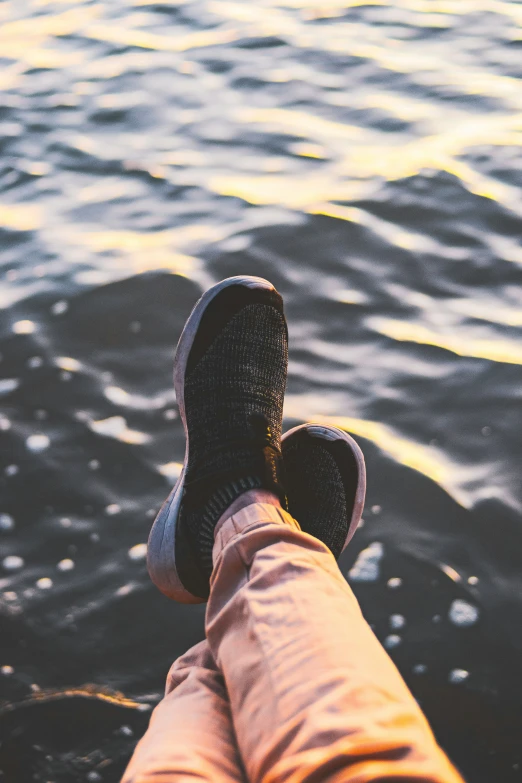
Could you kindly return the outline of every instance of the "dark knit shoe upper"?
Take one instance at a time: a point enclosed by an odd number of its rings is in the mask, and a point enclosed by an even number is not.
[[[202,318],[189,355],[185,374],[184,397],[189,453],[176,539],[177,564],[182,581],[189,591],[203,598],[208,597],[215,523],[236,497],[251,488],[264,488],[275,492],[286,507],[281,450],[282,413],[287,371],[288,340],[282,300],[275,290],[234,285],[223,289],[208,305]]]
[[[283,442],[283,454],[285,465],[285,479],[289,504],[289,512],[299,522],[301,529],[319,539],[328,546],[337,559],[341,553],[347,536],[355,500],[359,476],[359,469],[353,451],[345,441],[341,440],[330,441],[323,438],[311,436],[304,427]]]

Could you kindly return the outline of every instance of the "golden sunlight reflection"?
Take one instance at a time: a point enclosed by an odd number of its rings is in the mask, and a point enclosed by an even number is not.
[[[435,332],[417,323],[380,318],[369,319],[369,325],[377,331],[393,340],[409,342],[438,347],[456,354],[460,356],[518,365],[522,364],[522,346],[518,343],[501,338],[487,339],[457,336],[453,334],[444,334]]]
[[[200,260],[195,257],[158,248],[151,251],[145,256],[141,256],[137,253],[128,254],[125,258],[125,265],[129,265],[136,274],[142,273],[147,271],[163,269],[175,274],[192,279],[197,279],[198,273],[201,266]]]
[[[124,268],[137,274],[149,271],[162,269],[191,279],[202,284],[209,284],[210,280],[199,257],[183,251],[187,248],[197,250],[202,244],[223,239],[228,233],[226,227],[196,224],[158,231],[142,232],[129,230],[113,231],[97,231],[85,232],[76,227],[61,231],[61,239],[72,247],[84,247],[101,257],[105,256],[104,265],[106,271],[110,265],[113,269]],[[82,279],[86,280],[85,275],[90,273],[84,273]],[[102,276],[100,282],[106,281]],[[99,272],[103,276],[104,270]]]
[[[76,359],[72,357],[56,357],[54,361],[55,365],[64,370],[71,372],[79,372],[82,368],[82,364]]]
[[[349,223],[358,224],[420,265],[420,253],[451,260],[474,250],[446,239],[435,220],[452,221],[440,207],[433,223],[410,220],[418,196],[424,210],[433,190],[453,178],[453,196],[468,212],[474,203],[511,222],[522,210],[521,191],[511,161],[522,145],[522,96],[514,46],[481,58],[475,47],[488,37],[478,16],[493,16],[505,43],[521,41],[522,4],[500,0],[261,0],[251,3],[234,0],[204,0],[205,24],[186,0],[133,0],[117,15],[110,4],[77,0],[29,0],[34,14],[19,19],[15,1],[0,4],[0,47],[5,60],[0,85],[12,97],[15,121],[2,124],[3,133],[14,142],[25,137],[24,118],[41,113],[49,147],[28,146],[27,161],[13,163],[12,177],[35,177],[33,199],[14,203],[16,190],[6,188],[0,208],[0,228],[16,232],[36,232],[46,251],[77,265],[71,276],[78,284],[97,285],[150,270],[166,270],[206,286],[215,281],[207,269],[209,247],[232,238],[255,243],[254,229],[275,222],[311,222],[309,215],[327,216],[340,223],[323,227],[350,235]],[[513,365],[522,365],[522,347],[497,332],[522,325],[521,309],[501,302],[499,292],[481,295],[454,287],[430,303],[410,301],[424,313],[411,321],[374,316],[366,322],[378,344],[382,335],[400,343],[434,346],[460,356]],[[413,443],[382,423],[337,416],[331,410],[321,418],[372,440],[398,461],[424,473],[457,496],[455,468],[434,448]],[[378,304],[381,288],[398,303],[408,300],[386,280],[367,290],[345,265],[335,298],[349,305]],[[477,241],[497,260],[522,263],[517,232],[479,225]],[[148,435],[129,429],[123,416],[91,422],[94,431],[131,443],[144,443]],[[102,392],[111,403],[138,410],[162,404],[109,384]],[[410,190],[401,218],[378,208],[403,187]],[[449,57],[447,39],[458,26],[465,31]],[[323,355],[348,349],[326,339],[320,344]],[[55,360],[64,372],[79,371],[71,356]],[[148,111],[158,124],[144,132],[141,120]],[[186,7],[164,24],[167,8]],[[238,198],[254,209],[218,197]],[[323,409],[319,403],[306,412],[311,416]],[[42,79],[33,95],[29,81]],[[11,280],[18,280],[19,270],[10,269]],[[422,182],[404,182],[423,173]],[[67,168],[55,162],[67,155]],[[369,197],[377,208],[360,204]],[[298,419],[302,413],[303,399],[296,406]]]
[[[87,36],[94,39],[127,46],[135,46],[141,48],[161,51],[180,52],[192,49],[219,45],[232,42],[237,36],[237,31],[230,29],[204,30],[186,34],[181,36],[170,36],[147,32],[136,29],[101,24],[91,26],[85,31]]]
[[[158,466],[158,471],[164,476],[168,479],[173,482],[177,481],[180,475],[183,468],[183,464],[178,462],[170,462]]]
[[[248,35],[277,35],[311,51],[330,50],[377,63],[383,68],[415,76],[422,83],[455,88],[463,94],[503,100],[504,112],[484,112],[449,104],[443,113],[434,101],[413,97],[405,90],[376,90],[346,96],[346,90],[332,89],[325,93],[334,104],[348,96],[347,106],[381,111],[418,127],[419,133],[401,135],[401,141],[376,129],[331,119],[325,112],[272,106],[254,106],[232,100],[227,82],[213,73],[212,78],[223,92],[223,111],[232,120],[252,129],[261,126],[266,133],[285,133],[297,136],[288,149],[302,159],[317,159],[320,169],[300,172],[287,169],[291,157],[256,161],[257,172],[247,176],[235,167],[222,174],[213,165],[213,159],[199,149],[164,151],[161,162],[146,166],[153,177],[166,178],[165,166],[187,166],[187,184],[198,179],[190,168],[206,167],[206,183],[212,192],[240,198],[254,205],[275,205],[306,212],[320,212],[344,219],[352,219],[335,203],[364,197],[369,182],[382,178],[391,181],[407,178],[425,170],[447,171],[459,179],[470,192],[491,199],[511,210],[520,200],[519,190],[461,158],[473,146],[492,145],[520,148],[522,144],[522,92],[518,78],[480,69],[463,61],[445,61],[437,48],[393,39],[388,26],[366,25],[340,20],[328,28],[328,36],[318,34],[310,20],[293,12],[298,8],[318,15],[367,5],[393,9],[400,19],[416,13],[415,24],[439,22],[474,12],[478,8],[505,16],[514,25],[522,24],[522,8],[501,0],[392,0],[330,0],[321,4],[311,0],[270,0],[254,5],[222,0],[212,0],[207,6],[219,23],[210,29],[168,34],[147,29],[148,12],[130,13],[122,24],[107,19],[103,4],[62,3],[58,12],[5,22],[0,28],[0,42],[4,56],[14,61],[0,76],[3,88],[15,85],[25,67],[78,69],[79,81],[61,99],[64,105],[71,105],[71,98],[90,94],[94,87],[86,78],[112,78],[134,67],[141,72],[158,64],[184,71],[183,64],[149,58],[171,53],[222,45]],[[135,49],[87,61],[86,49],[68,50],[57,45],[61,38],[75,35]],[[312,82],[326,79],[337,87],[336,74],[319,73],[303,62],[265,72],[265,79]],[[373,221],[372,230],[386,232],[388,241],[407,249],[425,249],[429,239],[386,227]],[[121,186],[114,183],[83,189],[78,197],[88,202],[104,197],[116,199],[122,195]],[[127,92],[123,95],[101,94],[96,99],[102,108],[135,105],[137,96]],[[36,218],[4,211],[0,223],[36,227]],[[71,142],[76,148],[93,155],[102,154],[99,141],[84,136]],[[163,256],[157,263],[184,271],[191,263],[189,258]],[[35,0],[39,9],[52,5],[46,0]],[[210,75],[198,67],[197,78],[208,79]],[[136,8],[149,6],[148,0],[135,0]],[[359,213],[359,222],[369,221]]]
[[[440,563],[439,566],[442,571],[453,581],[456,583],[462,582],[462,578],[458,572],[453,567],[443,563]]]
[[[317,203],[323,203],[330,198],[341,200],[347,200],[359,196],[364,192],[359,183],[355,182],[336,183],[332,178],[320,173],[307,175],[299,177],[286,173],[279,176],[271,175],[250,176],[240,175],[211,176],[207,184],[210,189],[222,195],[237,197],[252,204],[261,205],[276,205],[291,209],[296,209],[313,212]]]
[[[98,434],[113,438],[122,442],[133,445],[140,445],[150,441],[150,436],[145,433],[128,428],[125,418],[121,416],[114,416],[101,420],[87,420],[87,424],[92,431]]]
[[[308,211],[312,214],[323,215],[359,224],[366,227],[389,243],[405,249],[423,251],[436,251],[436,242],[429,237],[407,231],[364,210],[354,207],[348,207],[336,204],[323,203],[311,206]]]
[[[327,166],[316,172],[307,171],[301,175],[288,172],[282,177],[229,174],[210,177],[209,187],[216,192],[241,198],[253,204],[276,204],[290,208],[314,211],[316,202],[348,201],[362,196],[369,180],[382,177],[391,182],[413,176],[424,170],[446,171],[458,178],[470,192],[498,202],[510,209],[521,200],[518,189],[485,174],[459,158],[468,147],[485,144],[519,148],[522,144],[522,113],[456,118],[446,125],[434,119],[438,132],[399,144],[383,144],[376,131],[365,131],[357,126],[330,121],[307,112],[282,109],[242,109],[234,113],[234,119],[250,126],[260,125],[269,132],[290,132],[309,140],[302,142],[302,153],[297,143],[293,148],[301,155],[311,152],[311,157],[335,160],[335,165]],[[393,102],[395,115],[401,98],[395,98]]]
[[[190,0],[162,0],[162,6],[169,7],[167,6],[175,7],[182,6],[192,1]],[[157,0],[130,0],[130,6],[157,6]]]
[[[43,220],[43,211],[40,206],[32,204],[0,204],[0,227],[11,229],[18,231],[30,231],[35,230],[41,227]]]
[[[151,705],[146,702],[138,702],[124,696],[121,692],[115,691],[110,691],[94,685],[85,685],[87,686],[77,688],[49,689],[42,689],[31,693],[30,697],[21,703],[36,702],[46,702],[59,701],[68,697],[75,697],[106,702],[117,706],[142,712],[151,710]],[[6,711],[18,707],[20,703],[12,705],[8,703],[5,707]],[[92,604],[90,607],[92,611]]]
[[[162,409],[171,399],[172,395],[161,393],[152,397],[128,392],[121,387],[113,386],[108,386],[103,389],[104,396],[116,405],[132,409],[148,411]]]
[[[242,109],[237,112],[236,119],[241,122],[249,124],[263,124],[278,130],[292,131],[299,135],[314,135],[320,140],[342,139],[344,141],[351,141],[361,138],[364,133],[363,129],[357,126],[333,121],[316,116],[308,112],[275,108],[258,108],[256,109]]]
[[[507,326],[522,327],[522,308],[513,308],[503,305],[498,305],[492,302],[478,299],[462,299],[448,300],[448,307],[455,312],[460,313],[479,320],[483,320]]]
[[[222,230],[217,227],[203,224],[194,224],[153,232],[142,232],[127,230],[86,232],[81,234],[81,241],[85,242],[97,252],[101,252],[109,250],[121,250],[127,252],[148,252],[158,249],[162,249],[185,243],[200,241],[214,241],[222,236]]]

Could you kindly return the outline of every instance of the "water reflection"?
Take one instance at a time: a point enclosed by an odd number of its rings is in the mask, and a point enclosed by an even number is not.
[[[44,728],[54,715],[84,719],[70,747],[84,748],[88,716],[113,739],[91,734],[100,763],[123,758],[133,742],[127,731],[139,701],[157,701],[169,662],[200,637],[202,615],[169,606],[152,593],[143,561],[148,525],[180,472],[184,443],[171,382],[173,350],[185,319],[202,289],[228,274],[249,273],[269,277],[285,295],[291,340],[286,426],[310,418],[343,427],[362,441],[371,479],[363,524],[341,566],[351,577],[367,616],[422,700],[441,736],[475,781],[516,779],[521,721],[516,711],[520,640],[520,438],[522,143],[522,6],[507,0],[222,0],[140,0],[106,3],[69,0],[6,1],[0,5],[1,72],[0,288],[0,433],[5,446],[0,467],[0,633],[7,640],[0,679],[10,718],[0,711],[0,727],[13,736],[28,723],[20,716],[39,688],[75,700],[70,713],[45,701],[26,738],[27,780],[54,750],[35,759],[34,746],[52,747]],[[81,687],[88,680],[140,697],[86,708]],[[83,772],[101,774],[89,753],[81,750]],[[117,764],[100,768],[108,780],[118,780]],[[473,728],[460,714],[481,716]],[[53,765],[40,779],[56,779]]]

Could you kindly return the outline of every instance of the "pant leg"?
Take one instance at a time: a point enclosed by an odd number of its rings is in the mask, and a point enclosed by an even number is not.
[[[214,550],[214,570],[206,622],[210,648],[226,682],[239,747],[250,783],[366,783],[373,781],[424,783],[463,783],[435,740],[424,716],[396,668],[365,621],[356,600],[326,545],[301,531],[290,515],[269,504],[256,503],[248,506],[224,522],[217,532]]]
[[[165,696],[153,712],[148,730],[138,744],[122,779],[122,783],[229,783],[244,783],[244,777],[231,720],[228,698],[222,675],[218,672],[206,640],[194,647],[174,663],[169,672],[167,679]]]

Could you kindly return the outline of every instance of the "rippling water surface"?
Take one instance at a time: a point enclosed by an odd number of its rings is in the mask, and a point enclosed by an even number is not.
[[[8,1],[0,4],[0,234],[1,260],[0,387],[0,694],[0,768],[8,781],[117,781],[137,737],[142,733],[171,661],[202,636],[203,610],[172,605],[151,587],[143,561],[149,524],[176,477],[185,447],[170,380],[174,348],[185,318],[203,288],[228,275],[246,272],[270,278],[285,296],[292,345],[285,425],[311,419],[332,422],[356,435],[368,459],[369,489],[364,525],[340,563],[370,620],[427,713],[439,738],[472,783],[522,780],[521,484],[520,475],[522,276],[522,3],[503,0],[218,0]]]

